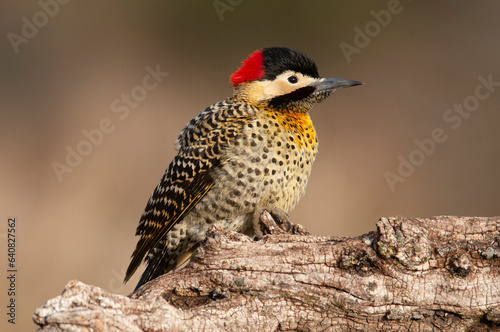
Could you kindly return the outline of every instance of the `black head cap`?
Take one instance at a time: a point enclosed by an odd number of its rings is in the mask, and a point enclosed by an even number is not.
[[[262,48],[262,50],[264,73],[263,79],[273,80],[280,74],[288,70],[290,70],[310,76],[310,77],[319,78],[317,67],[314,61],[309,57],[300,51],[293,49],[281,47]]]

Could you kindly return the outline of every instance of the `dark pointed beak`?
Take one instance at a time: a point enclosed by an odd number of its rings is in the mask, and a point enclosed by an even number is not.
[[[363,82],[345,79],[333,78],[323,78],[323,79],[319,81],[312,84],[312,86],[316,86],[316,92],[331,91],[342,88],[346,88],[359,85],[363,85],[364,83]]]

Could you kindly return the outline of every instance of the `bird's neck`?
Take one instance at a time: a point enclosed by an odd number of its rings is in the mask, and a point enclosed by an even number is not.
[[[317,143],[316,133],[311,119],[308,113],[282,110],[276,110],[267,108],[263,110],[264,114],[269,118],[274,119],[285,132],[290,134],[290,136],[299,148],[308,147],[314,147]]]

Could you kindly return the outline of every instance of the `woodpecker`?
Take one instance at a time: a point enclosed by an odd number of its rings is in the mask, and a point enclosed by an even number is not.
[[[177,153],[150,198],[140,220],[135,234],[140,237],[126,272],[126,283],[144,259],[147,266],[136,288],[157,277],[181,266],[188,260],[205,237],[210,225],[219,224],[225,229],[253,236],[257,231],[254,224],[264,208],[274,215],[288,217],[287,213],[293,208],[304,194],[313,163],[318,150],[318,140],[309,112],[315,104],[327,98],[334,90],[364,84],[358,81],[320,77],[315,62],[309,57],[298,50],[280,47],[258,49],[247,57],[229,79],[235,91],[232,96],[207,108],[192,119],[181,132],[175,144]]]

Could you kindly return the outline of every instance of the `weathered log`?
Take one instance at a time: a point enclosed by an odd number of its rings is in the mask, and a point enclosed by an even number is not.
[[[264,227],[273,234],[254,240],[244,235],[226,231],[216,226],[211,229],[205,242],[184,269],[164,275],[148,283],[128,297],[112,294],[94,286],[89,286],[77,281],[70,281],[61,295],[50,300],[35,312],[34,319],[43,331],[71,330],[118,331],[405,331],[485,331],[495,329],[500,323],[500,217],[435,217],[426,219],[394,217],[379,219],[376,231],[353,238],[325,237],[285,233],[271,225]],[[305,234],[303,227],[292,227],[292,233]]]

